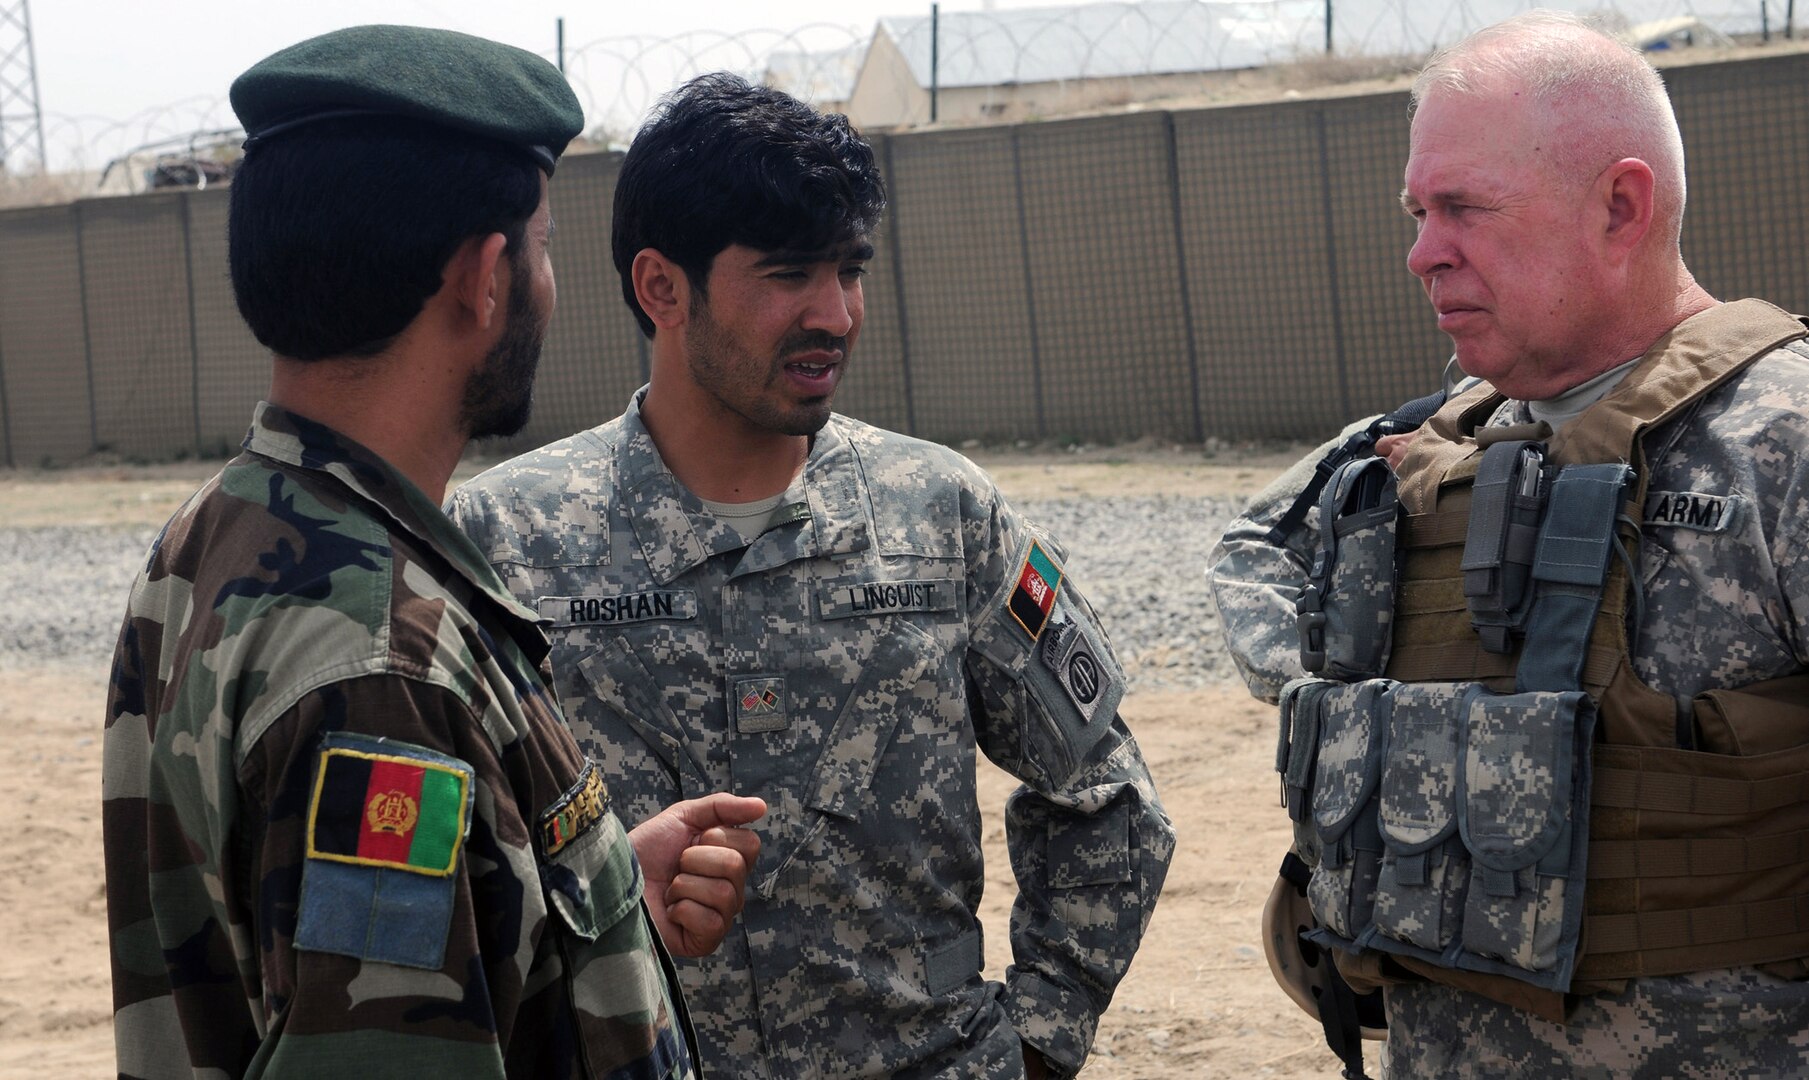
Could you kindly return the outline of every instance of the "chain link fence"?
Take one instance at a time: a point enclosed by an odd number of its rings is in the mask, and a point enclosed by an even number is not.
[[[837,407],[863,419],[938,441],[1309,438],[1432,389],[1449,351],[1403,261],[1413,232],[1396,199],[1407,148],[1406,95],[1398,93],[875,136],[875,149],[892,193],[866,284],[868,320]],[[268,361],[235,314],[225,268],[226,191],[217,188],[0,212],[0,461],[26,466],[104,451],[141,459],[218,452],[237,443],[268,378]],[[1684,253],[1705,286],[1719,296],[1761,295],[1792,310],[1809,311],[1809,199],[1809,53],[1675,68],[1666,73],[1689,155],[1691,188]],[[512,449],[535,445],[613,417],[647,376],[648,350],[621,299],[608,248],[609,214],[619,157],[600,153],[567,157],[552,192],[560,223],[560,303],[546,347],[534,420]]]

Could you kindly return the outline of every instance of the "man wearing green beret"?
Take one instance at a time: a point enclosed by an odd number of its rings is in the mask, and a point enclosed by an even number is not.
[[[235,82],[231,100],[249,135],[230,210],[230,266],[239,310],[274,358],[269,400],[258,406],[241,453],[167,523],[135,584],[115,657],[105,732],[103,818],[119,1075],[126,1076],[382,1076],[687,1078],[697,1074],[693,1037],[666,949],[692,956],[713,950],[738,912],[759,839],[744,828],[765,806],[720,791],[675,804],[628,834],[611,809],[609,764],[588,761],[566,730],[552,690],[546,637],[437,506],[468,439],[520,430],[554,297],[547,181],[583,119],[573,92],[542,58],[452,32],[377,26],[341,30],[275,53]]]

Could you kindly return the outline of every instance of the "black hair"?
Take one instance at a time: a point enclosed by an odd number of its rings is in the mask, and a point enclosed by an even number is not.
[[[389,117],[356,117],[315,122],[258,145],[243,160],[232,182],[229,227],[229,264],[237,307],[259,342],[280,356],[306,361],[339,356],[370,356],[387,347],[441,287],[444,268],[461,243],[472,237],[502,232],[510,251],[517,250],[541,198],[540,171],[524,153],[506,145],[426,124]]]
[[[715,73],[696,77],[664,99],[634,139],[621,168],[614,197],[612,252],[626,301],[647,337],[655,327],[636,299],[632,277],[633,258],[643,249],[654,248],[684,271],[695,293],[702,296],[714,256],[733,243],[764,251],[822,251],[871,236],[885,207],[885,189],[871,150],[842,114],[822,114],[779,90],[750,84],[733,74]]]

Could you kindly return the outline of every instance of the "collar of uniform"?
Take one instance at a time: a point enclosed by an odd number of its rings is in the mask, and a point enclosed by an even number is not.
[[[740,534],[710,513],[700,499],[683,486],[667,468],[641,418],[640,406],[647,389],[643,387],[635,393],[622,417],[616,447],[616,490],[641,548],[649,575],[656,584],[666,584],[714,555],[745,546]]]
[[[265,401],[258,404],[243,444],[246,451],[301,469],[327,474],[382,511],[395,526],[429,545],[471,582],[494,599],[508,613],[530,623],[537,622],[539,616],[515,600],[468,537],[451,523],[420,489],[378,455],[331,428]]]
[[[841,418],[833,414],[828,422],[815,436],[804,469],[784,494],[783,506],[803,505],[808,515],[797,528],[771,528],[752,545],[730,577],[763,571],[803,558],[860,551],[870,546],[871,529],[868,511],[868,497],[860,461],[852,443],[842,431]]]
[[[639,407],[646,391],[644,387],[635,394],[623,415],[616,450],[617,489],[640,546],[651,579],[665,585],[714,555],[748,546],[736,530],[714,516],[667,468],[642,421]],[[861,550],[869,545],[865,489],[853,450],[833,418],[816,436],[801,479],[804,500],[810,508],[810,527],[780,546],[788,549],[779,562],[810,555]],[[755,543],[761,549],[774,537],[770,533]],[[758,567],[751,563],[737,570],[746,573]]]

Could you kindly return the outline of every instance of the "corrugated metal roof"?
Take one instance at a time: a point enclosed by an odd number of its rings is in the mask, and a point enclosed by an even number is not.
[[[766,59],[763,82],[800,98],[815,102],[845,102],[849,99],[871,41],[860,41],[839,49],[814,51],[790,50],[771,53]]]

